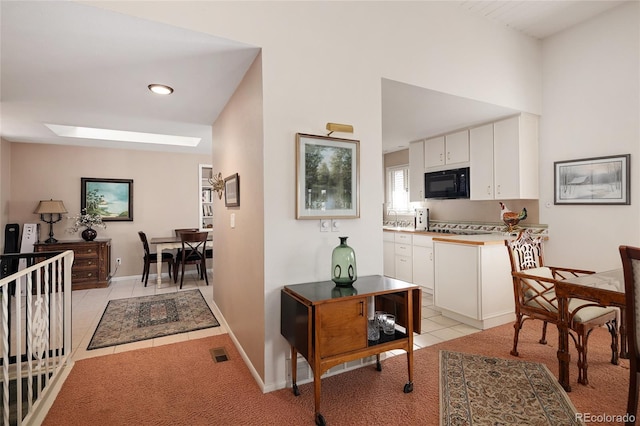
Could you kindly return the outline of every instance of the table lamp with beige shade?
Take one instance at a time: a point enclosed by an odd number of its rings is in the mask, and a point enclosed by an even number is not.
[[[53,237],[53,224],[60,221],[62,218],[62,214],[67,213],[67,211],[62,201],[50,199],[51,200],[41,200],[35,210],[33,214],[40,214],[40,219],[44,222],[49,224],[49,238],[44,242],[48,244],[55,243],[59,241]],[[46,218],[48,214],[48,221]],[[57,214],[57,219],[55,218]]]

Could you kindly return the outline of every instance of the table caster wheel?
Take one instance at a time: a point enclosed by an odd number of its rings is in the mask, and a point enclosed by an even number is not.
[[[413,383],[411,382],[409,382],[405,384],[404,389],[403,388],[404,393],[409,393],[413,391]]]
[[[380,372],[381,370],[382,372],[382,367],[381,362],[378,361],[376,364],[376,370]]]
[[[293,393],[295,396],[299,396],[300,394],[299,388],[298,388],[297,384],[293,384],[292,389]]]
[[[326,422],[323,416],[319,413],[317,415],[316,413],[316,418],[315,422],[317,426],[326,426]]]

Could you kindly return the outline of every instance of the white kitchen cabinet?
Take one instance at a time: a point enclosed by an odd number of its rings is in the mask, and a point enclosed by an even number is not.
[[[539,199],[538,150],[538,117],[530,114],[523,114],[503,120],[494,123],[494,165],[495,199]]]
[[[413,282],[412,261],[412,235],[404,233],[395,233],[395,278],[401,280],[408,282]]]
[[[412,261],[413,283],[419,285],[429,293],[433,293],[434,287],[434,270],[433,247],[432,237],[424,235],[414,235],[412,242]]]
[[[425,169],[439,169],[443,166],[452,166],[452,168],[457,166],[464,167],[469,161],[469,135],[468,130],[464,130],[442,136],[425,140],[424,144],[425,164]]]
[[[470,172],[471,200],[478,200],[535,199],[539,198],[538,183],[538,121],[536,116],[529,114],[523,114],[475,128],[470,130]]]
[[[383,232],[383,274],[388,277],[395,278],[395,233],[391,232]]]
[[[441,166],[445,164],[445,140],[444,136],[428,139],[424,141],[424,164],[426,169]]]
[[[515,318],[514,299],[510,265],[507,250],[504,244],[488,244],[482,245],[434,241],[435,273],[434,305],[441,310],[443,315],[480,329],[485,329],[510,322]]]
[[[424,141],[418,141],[409,143],[409,194],[411,202],[424,201],[424,174],[425,170],[424,161]]]
[[[470,196],[471,200],[494,200],[494,151],[493,128],[493,122],[482,126],[470,129]]]

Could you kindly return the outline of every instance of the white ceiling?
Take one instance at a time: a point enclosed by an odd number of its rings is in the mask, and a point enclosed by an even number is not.
[[[28,1],[0,1],[0,135],[9,141],[205,153],[211,153],[211,127],[260,50],[256,47],[67,1],[32,2]],[[458,97],[390,80],[382,80],[382,129],[383,151],[388,152],[407,146],[410,141],[516,113],[510,109]],[[536,38],[543,38],[574,25],[621,3],[617,1],[556,1],[458,1],[458,6],[464,11],[508,26]],[[182,148],[131,143],[62,138],[54,135],[43,123],[201,137],[204,141],[196,148]],[[176,90],[171,96],[161,97],[146,90],[149,83],[168,84]]]
[[[258,48],[170,26],[143,20],[68,1],[43,2],[21,1],[2,1],[0,18],[1,86],[1,136],[10,141],[48,143],[186,152],[211,153],[211,126],[228,101],[259,51]],[[146,144],[63,138],[54,135],[43,123],[70,125],[185,136],[201,137],[202,141],[195,149]],[[168,84],[176,90],[169,96],[160,96],[149,91],[147,86],[152,83]]]

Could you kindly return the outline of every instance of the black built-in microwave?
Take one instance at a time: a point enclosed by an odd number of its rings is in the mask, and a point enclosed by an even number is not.
[[[435,198],[445,199],[470,198],[469,167],[446,170],[434,172],[428,172],[424,174],[425,196],[426,199]]]

